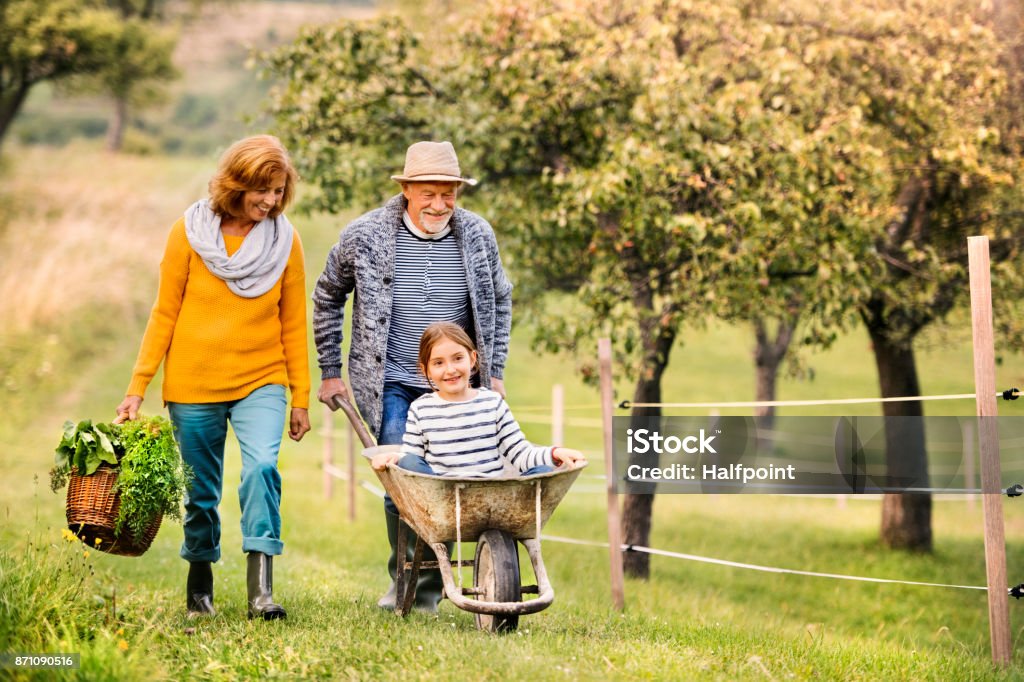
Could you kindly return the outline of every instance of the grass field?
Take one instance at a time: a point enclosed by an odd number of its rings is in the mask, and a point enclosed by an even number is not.
[[[86,144],[59,150],[24,150],[5,172],[5,203],[0,261],[0,394],[4,407],[0,434],[0,652],[82,653],[82,669],[67,679],[571,679],[1020,679],[1024,654],[1017,652],[1012,669],[995,672],[990,662],[984,591],[853,582],[772,574],[654,556],[650,582],[627,581],[625,613],[611,609],[607,549],[545,542],[543,554],[558,596],[550,610],[524,618],[517,634],[495,637],[475,631],[471,616],[444,603],[437,618],[413,614],[406,622],[376,610],[375,600],[386,587],[386,543],[378,498],[360,489],[356,522],[347,522],[344,493],[324,500],[320,467],[322,413],[314,408],[314,431],[299,445],[286,441],[281,457],[285,554],[275,563],[275,593],[290,612],[286,622],[264,623],[245,620],[244,567],[234,486],[225,488],[223,558],[215,567],[218,617],[198,624],[184,620],[184,562],[177,557],[181,529],[168,521],[145,557],[130,559],[99,554],[62,538],[63,496],[50,493],[46,475],[64,418],[109,418],[124,391],[155,285],[155,267],[164,235],[174,218],[203,187],[212,159],[110,159]],[[976,586],[986,582],[980,510],[959,499],[936,501],[934,555],[883,551],[877,543],[879,501],[771,496],[664,496],[655,501],[653,547],[727,560],[821,572]],[[666,400],[746,400],[754,397],[750,333],[742,328],[712,325],[683,336],[664,386]],[[531,354],[528,329],[517,328],[507,376],[510,403],[524,417],[545,412],[553,382],[563,383],[569,407],[596,405],[598,395],[575,378],[571,359]],[[815,380],[781,382],[779,398],[874,396],[878,389],[866,336],[854,330],[829,351],[809,357]],[[924,340],[919,361],[926,394],[973,391],[969,335],[962,326]],[[582,477],[545,532],[598,542],[605,536],[603,481]],[[310,288],[344,217],[293,218],[304,236]],[[1024,501],[1005,502],[1009,580],[1024,583]],[[95,167],[104,167],[104,181],[93,197],[60,190]],[[569,428],[566,440],[595,455],[601,447],[596,428]],[[1022,385],[1024,360],[1008,354],[999,369],[999,385]],[[929,406],[929,414],[972,414],[970,402]],[[1024,645],[1019,605],[1011,602],[1014,645]],[[536,443],[549,440],[547,425],[526,422],[527,433]],[[230,447],[226,481],[238,479],[238,453]],[[159,388],[150,389],[145,409],[159,410]],[[37,291],[66,273],[69,280],[44,294]],[[0,678],[31,679],[30,673],[0,670]],[[49,262],[50,276],[34,280],[37,264]],[[585,407],[568,415],[593,419],[597,408]],[[112,274],[125,279],[110,289],[101,281]],[[619,382],[619,398],[629,397],[628,383]],[[39,671],[36,679],[54,679],[53,671]]]

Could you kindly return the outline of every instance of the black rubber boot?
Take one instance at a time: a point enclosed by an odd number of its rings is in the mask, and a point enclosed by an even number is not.
[[[391,581],[389,589],[377,602],[378,607],[387,610],[394,610],[396,604],[397,588],[395,580],[397,572],[397,544],[399,521],[399,516],[385,511],[386,527],[390,550],[387,568]]]
[[[439,569],[420,571],[418,578],[414,606],[414,610],[430,613],[436,613],[443,594],[443,583]],[[396,603],[397,545],[399,521],[399,516],[385,511],[386,524],[390,550],[388,565],[388,572],[392,582],[389,589],[378,601],[378,607],[388,610],[394,610]],[[406,549],[407,561],[412,561],[417,537],[414,531],[406,525]],[[424,552],[423,561],[435,561],[436,557],[431,548],[427,547]]]
[[[257,552],[249,552],[247,558],[248,617],[269,620],[285,618],[287,613],[284,608],[274,602],[272,593],[273,583],[272,556]]]
[[[187,579],[187,609],[188,617],[207,616],[217,615],[213,605],[213,578],[211,562],[191,562]]]

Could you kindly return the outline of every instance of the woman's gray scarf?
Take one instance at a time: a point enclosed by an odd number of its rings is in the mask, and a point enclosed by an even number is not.
[[[273,219],[267,218],[255,225],[246,237],[241,246],[231,257],[227,255],[224,239],[220,227],[222,219],[211,210],[208,199],[195,202],[185,213],[185,229],[189,243],[213,274],[224,281],[232,292],[243,298],[256,298],[270,290],[280,278],[289,259],[293,238],[293,227],[283,214]]]

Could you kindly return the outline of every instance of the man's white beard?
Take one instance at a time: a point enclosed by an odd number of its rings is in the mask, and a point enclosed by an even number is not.
[[[421,211],[420,215],[421,223],[425,232],[431,234],[435,234],[444,230],[450,221],[453,212],[449,212],[442,218],[429,215],[425,211]]]

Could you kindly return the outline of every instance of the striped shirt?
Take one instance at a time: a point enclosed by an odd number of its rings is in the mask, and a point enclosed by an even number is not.
[[[411,403],[401,453],[421,456],[441,476],[495,478],[503,476],[506,462],[515,470],[522,472],[539,465],[554,466],[550,447],[535,446],[527,441],[504,399],[496,392],[486,389],[479,389],[475,398],[461,402],[448,402],[435,393],[425,394]]]
[[[465,269],[457,242],[449,226],[436,235],[429,235],[414,227],[406,212],[404,218],[406,229],[398,231],[395,255],[395,273],[391,317],[385,363],[384,380],[429,389],[429,385],[417,366],[420,339],[424,331],[430,324],[441,321],[452,322],[467,330],[472,338],[469,292]]]

